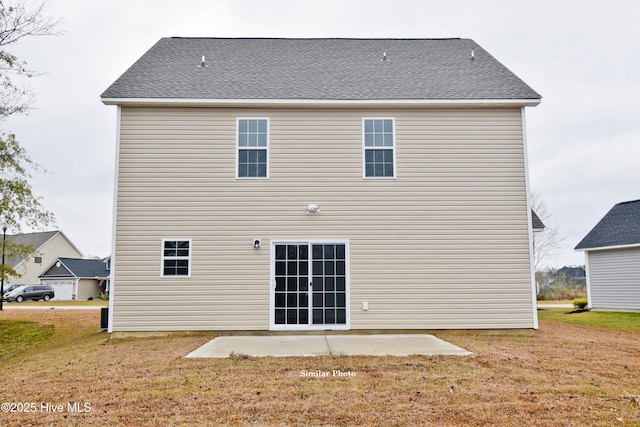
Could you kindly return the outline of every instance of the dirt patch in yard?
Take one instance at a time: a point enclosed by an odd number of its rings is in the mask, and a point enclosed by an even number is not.
[[[3,401],[13,404],[12,411],[0,411],[0,425],[339,425],[546,426],[609,426],[640,425],[640,334],[542,321],[536,333],[517,335],[490,335],[478,332],[435,334],[476,354],[469,357],[355,357],[184,359],[185,355],[209,340],[210,336],[176,336],[108,341],[107,333],[99,333],[99,311],[2,311],[0,320],[7,318],[34,321],[55,326],[55,334],[47,342],[1,362]]]

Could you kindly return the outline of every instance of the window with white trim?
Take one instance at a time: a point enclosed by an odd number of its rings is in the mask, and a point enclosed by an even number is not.
[[[237,123],[237,178],[268,178],[268,154],[269,126],[268,119],[264,118],[238,118]]]
[[[163,239],[162,244],[162,277],[190,277],[191,257],[191,239]]]
[[[394,118],[365,118],[363,121],[363,155],[364,177],[379,178],[391,178],[395,177],[395,145]]]

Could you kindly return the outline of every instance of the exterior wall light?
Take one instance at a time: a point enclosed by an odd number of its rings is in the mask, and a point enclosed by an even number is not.
[[[320,211],[320,207],[315,204],[310,204],[307,206],[306,213],[315,213]]]

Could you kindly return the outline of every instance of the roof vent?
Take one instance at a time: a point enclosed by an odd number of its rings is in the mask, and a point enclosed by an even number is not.
[[[208,67],[208,66],[205,60],[205,56],[203,54],[201,62],[199,66],[200,68],[204,68]]]
[[[386,62],[390,61],[386,54],[386,52],[384,52],[383,55],[382,59],[381,57],[381,62]]]
[[[474,50],[471,51],[471,57],[470,55],[469,59],[471,62],[475,62],[476,61],[476,57],[475,56]]]

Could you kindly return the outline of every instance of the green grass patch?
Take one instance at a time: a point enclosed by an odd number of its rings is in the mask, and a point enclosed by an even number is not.
[[[47,302],[41,301],[26,301],[21,303],[11,302],[10,303],[4,302],[4,304],[14,305],[19,306],[80,306],[108,306],[109,301],[104,300],[83,300],[63,301],[59,301],[51,300]]]
[[[572,313],[573,310],[564,308],[554,308],[548,309],[538,310],[538,316],[540,320],[546,320],[595,327],[634,332],[640,332],[640,313],[632,312],[614,312],[592,311],[587,311]]]
[[[35,347],[40,343],[53,337],[55,331],[55,327],[51,325],[39,325],[33,322],[6,320],[0,320],[0,360],[7,359],[18,354]]]

